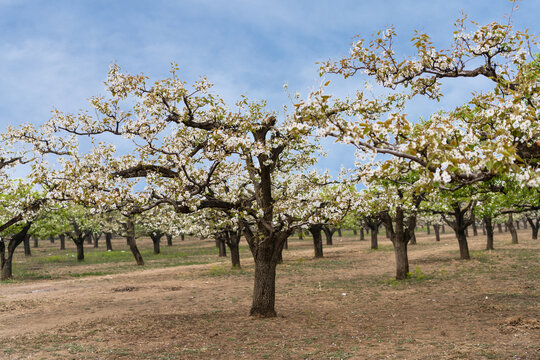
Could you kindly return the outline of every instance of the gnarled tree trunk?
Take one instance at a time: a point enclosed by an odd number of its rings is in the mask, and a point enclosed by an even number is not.
[[[126,239],[130,249],[135,259],[138,266],[144,266],[144,261],[138,249],[136,242],[135,226],[133,216],[128,216],[125,226],[126,234]]]
[[[276,317],[275,304],[275,289],[276,269],[284,243],[294,230],[280,231],[268,231],[268,227],[259,223],[257,237],[248,226],[244,226],[244,232],[255,262],[255,272],[253,298],[250,315],[260,317]],[[268,218],[264,220],[270,221]]]
[[[513,219],[513,214],[511,213],[510,212],[508,220],[506,224],[510,233],[511,233],[512,243],[513,244],[518,244],[518,236]]]
[[[333,245],[333,234],[335,233],[336,229],[335,227],[328,225],[323,225],[322,229],[325,234],[326,240],[326,245],[331,246]],[[342,236],[340,235],[339,235],[340,237]]]
[[[13,278],[12,271],[12,265],[13,255],[16,249],[21,243],[25,241],[28,232],[31,226],[31,223],[27,223],[19,232],[11,237],[8,243],[6,255],[6,248],[4,242],[4,240],[0,240],[0,261],[1,271],[0,280],[5,280]]]

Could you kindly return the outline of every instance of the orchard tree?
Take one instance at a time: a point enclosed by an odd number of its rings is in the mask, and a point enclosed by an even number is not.
[[[54,132],[97,138],[102,135],[114,135],[128,140],[133,148],[128,155],[122,155],[105,146],[89,155],[100,162],[99,173],[76,159],[65,166],[87,171],[98,179],[78,198],[91,197],[98,206],[102,201],[106,204],[120,192],[116,188],[129,188],[134,200],[145,210],[161,204],[169,204],[179,213],[189,213],[209,208],[233,212],[243,226],[243,231],[255,261],[255,280],[251,316],[275,317],[275,273],[285,241],[313,213],[310,206],[297,206],[302,201],[309,205],[311,192],[302,193],[299,201],[297,189],[304,186],[305,178],[300,175],[315,163],[317,147],[308,137],[312,127],[295,122],[293,117],[284,115],[278,120],[279,114],[265,110],[265,103],[253,103],[243,98],[231,109],[222,99],[211,91],[211,85],[204,79],[195,83],[191,89],[178,77],[178,69],[174,66],[170,78],[148,84],[145,75],[125,75],[116,64],[111,69],[106,84],[109,95],[91,98],[92,112],[83,111],[77,115],[67,114],[57,111],[46,126]],[[103,182],[108,190],[107,196],[94,194]],[[124,185],[126,181],[141,185],[146,190],[137,192],[136,188]],[[85,183],[91,179],[83,177]]]

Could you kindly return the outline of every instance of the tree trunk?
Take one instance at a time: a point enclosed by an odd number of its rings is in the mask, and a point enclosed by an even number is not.
[[[355,236],[359,234],[358,233],[356,229],[351,230],[353,231],[353,235]]]
[[[335,230],[332,229],[328,226],[323,226],[322,229],[324,231],[326,239],[326,245],[331,246],[333,245],[333,234]],[[339,236],[341,237],[340,234]]]
[[[478,236],[478,232],[477,227],[476,220],[474,212],[472,212],[471,219],[472,222],[473,236]]]
[[[527,229],[527,219],[523,219],[523,223],[524,229]]]
[[[430,235],[431,233],[430,229],[431,225],[429,222],[426,224],[427,231],[427,235]]]
[[[382,215],[383,221],[385,225],[385,228],[390,236],[394,249],[396,264],[396,280],[403,280],[407,278],[409,274],[409,267],[407,249],[407,245],[410,239],[411,233],[413,235],[416,224],[416,215],[411,215],[407,220],[407,225],[405,228],[405,215],[403,209],[397,206],[396,210],[395,221],[392,221],[392,219],[388,213]]]
[[[322,235],[322,226],[320,225],[313,225],[308,228],[308,229],[312,235],[313,239],[315,258],[323,258],[323,254]]]
[[[167,242],[167,246],[169,246],[169,247],[173,245],[172,240],[173,238],[171,234],[167,234],[166,236]]]
[[[298,236],[299,240],[303,240],[303,231],[301,228],[298,232]]]
[[[240,262],[239,245],[241,237],[241,232],[239,231],[230,231],[228,234],[226,243],[229,248],[231,256],[231,262],[232,268],[240,268],[241,266]]]
[[[470,258],[466,233],[466,229],[470,223],[470,220],[467,221],[465,217],[468,208],[462,209],[459,204],[453,204],[454,211],[453,215],[454,219],[452,222],[445,218],[448,225],[452,227],[454,231],[458,241],[460,252],[460,259],[465,260],[471,259]]]
[[[415,232],[415,228],[412,228],[408,230],[410,234],[409,235],[410,237],[409,244],[414,245],[416,245],[417,244]]]
[[[486,234],[486,229],[484,221],[482,224],[482,232],[485,237]]]
[[[446,231],[446,230],[444,225],[445,224],[441,225],[443,235]]]
[[[261,258],[256,259],[255,264],[254,289],[252,306],[250,312],[250,316],[269,317],[276,317],[275,306],[275,280],[277,263],[269,259],[265,259]]]
[[[494,250],[494,231],[491,216],[487,215],[485,215],[483,221],[484,219],[485,229],[486,229],[487,239],[486,250]]]
[[[34,248],[38,248],[38,244],[39,240],[38,237],[34,237],[33,240],[33,246]]]
[[[283,249],[289,250],[288,249],[288,240],[286,240],[284,244]]]
[[[409,268],[407,248],[407,243],[403,241],[396,241],[394,248],[396,263],[396,280],[402,280],[408,278]]]
[[[157,241],[153,241],[153,253],[156,254],[160,254],[160,239],[155,240]]]
[[[515,225],[518,231],[519,229],[520,231],[520,222],[518,219],[516,222],[515,220]]]
[[[0,278],[2,281],[7,280],[12,278],[12,263],[13,253],[8,252],[7,258],[6,258],[2,261],[2,265],[1,274]]]
[[[532,234],[532,239],[536,240],[537,238],[538,240],[539,222],[537,218],[535,223],[535,219],[528,217],[527,216],[527,220],[530,226],[531,226]]]
[[[84,259],[84,240],[80,239],[82,240],[78,241],[75,242],[77,250],[77,260],[79,261],[83,261]]]
[[[218,247],[219,253],[219,257],[227,257],[226,250],[225,240],[222,234],[220,234],[216,236],[216,246]]]
[[[153,243],[153,253],[156,254],[160,254],[160,242],[163,235],[164,234],[158,233],[153,233],[149,235]]]
[[[94,233],[92,234],[93,240],[93,246],[94,248],[98,248],[99,244],[99,240],[101,237],[101,232],[99,233]]]
[[[365,239],[364,229],[362,226],[360,229],[360,241],[364,241]]]
[[[65,250],[65,234],[61,234],[59,235],[60,243],[60,250]]]
[[[113,250],[112,245],[112,233],[105,233],[106,248],[108,252]]]
[[[371,249],[378,249],[378,229],[376,228],[371,228]]]
[[[507,224],[508,229],[511,234],[512,242],[512,244],[518,244],[518,235],[514,224],[513,217],[513,213],[512,215],[510,212],[509,217]]]
[[[502,226],[502,224],[501,223],[497,223],[498,233],[503,233]]]
[[[12,278],[12,263],[13,255],[16,249],[20,244],[24,242],[27,237],[28,232],[31,226],[31,223],[28,223],[17,233],[11,237],[8,243],[7,250],[7,258],[5,253],[6,251],[5,245],[3,240],[0,241],[0,263],[1,269],[0,280],[7,280]]]
[[[54,236],[50,235],[52,236],[49,236],[49,240],[51,244],[54,244],[55,240]]]
[[[470,256],[468,246],[467,238],[465,234],[465,229],[459,229],[456,233],[457,239],[458,237],[458,241],[460,252],[460,259],[465,260],[469,260]]]
[[[440,240],[440,229],[441,225],[437,224],[434,224],[433,226],[435,234],[435,238],[438,243]]]
[[[138,266],[142,266],[144,265],[144,261],[141,254],[140,253],[137,246],[135,236],[135,226],[133,218],[131,216],[127,218],[126,229],[126,239],[129,245],[131,251],[135,259]]]
[[[338,235],[338,237],[342,237],[342,229],[340,228],[337,229]]]
[[[260,317],[275,317],[275,282],[277,262],[284,243],[292,233],[293,230],[269,232],[267,224],[261,221],[258,225],[259,234],[255,235],[248,225],[244,226],[243,230],[254,258],[255,268],[253,299],[250,315]],[[265,222],[272,220],[264,219]]]
[[[31,256],[30,240],[30,236],[27,234],[24,239],[24,252],[25,256]]]
[[[185,234],[181,234],[181,241],[185,241]]]

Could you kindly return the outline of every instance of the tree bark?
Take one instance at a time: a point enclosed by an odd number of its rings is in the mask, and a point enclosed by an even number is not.
[[[322,225],[317,224],[315,225],[311,225],[308,229],[311,234],[312,234],[313,240],[315,258],[323,258],[323,254],[322,235]]]
[[[364,241],[365,239],[364,229],[362,226],[360,229],[360,241]]]
[[[173,245],[172,240],[173,238],[171,234],[167,234],[166,236],[167,242],[167,246],[169,246],[169,247]]]
[[[65,234],[61,234],[59,235],[60,243],[60,250],[65,250]]]
[[[76,245],[77,251],[77,259],[79,262],[84,260],[84,242],[82,239],[79,241],[74,241]]]
[[[460,259],[465,260],[469,260],[470,258],[467,239],[466,232],[467,227],[471,224],[471,219],[466,219],[466,215],[467,211],[471,209],[471,204],[464,208],[461,208],[460,204],[457,203],[452,205],[454,211],[452,214],[454,219],[451,221],[443,216],[444,219],[449,226],[451,226],[454,231],[458,241],[460,252]]]
[[[430,229],[431,225],[430,222],[427,222],[426,225],[427,231],[427,235],[430,235],[431,233]]]
[[[531,217],[527,217],[527,220],[530,226],[531,226],[532,234],[532,239],[536,240],[537,239],[538,239],[539,224],[539,220],[537,218],[535,223],[535,219]]]
[[[478,236],[478,232],[477,227],[476,220],[474,212],[474,210],[471,215],[472,226],[473,232],[473,236]]]
[[[465,260],[469,260],[470,256],[468,246],[467,238],[465,234],[465,229],[459,229],[456,231],[456,235],[458,239],[458,241],[460,252],[460,259]]]
[[[30,239],[30,235],[27,234],[24,239],[24,252],[25,256],[31,256]]]
[[[435,238],[438,243],[440,240],[440,229],[441,225],[439,224],[434,224],[433,226],[435,234]]]
[[[337,229],[338,235],[338,237],[342,237],[342,229],[340,228]]]
[[[128,216],[126,223],[126,239],[129,245],[131,251],[135,259],[138,266],[144,266],[144,261],[138,249],[136,242],[135,226],[133,216]]]
[[[275,262],[261,257],[255,261],[255,274],[252,306],[250,312],[250,316],[269,317],[276,317],[275,306],[275,281],[277,261]]]
[[[255,269],[253,299],[250,315],[260,317],[276,317],[275,304],[275,286],[276,268],[284,243],[293,232],[291,229],[274,231],[268,231],[268,223],[273,218],[268,215],[264,220],[259,220],[257,237],[248,225],[243,226],[244,232],[254,259],[255,265]]]
[[[39,241],[38,237],[34,237],[33,240],[33,246],[34,248],[38,248],[39,242]]]
[[[53,244],[54,244],[55,240],[54,236],[50,235],[49,238],[50,243]]]
[[[409,267],[407,247],[411,234],[413,235],[416,224],[416,215],[413,214],[407,218],[407,222],[405,225],[405,215],[403,210],[401,207],[397,207],[394,221],[388,213],[383,213],[382,218],[386,229],[390,236],[394,249],[396,265],[396,280],[405,280],[409,275]]]
[[[354,236],[358,235],[358,233],[356,229],[352,229],[353,233]]]
[[[333,235],[336,230],[336,229],[332,227],[327,225],[323,225],[322,228],[323,232],[325,233],[326,241],[326,245],[331,246],[333,245]],[[340,237],[342,236],[340,235],[339,235]]]
[[[486,251],[487,250],[494,250],[494,231],[491,216],[487,215],[485,215],[483,221],[484,221],[487,237]]]
[[[370,236],[371,242],[371,249],[378,249],[378,229],[376,228],[371,228],[371,238]]]
[[[160,254],[160,242],[163,235],[163,233],[158,232],[156,233],[152,233],[151,232],[150,237],[153,243],[153,253],[156,254]]]
[[[101,237],[102,233],[100,232],[98,233],[92,233],[93,242],[93,246],[94,248],[98,248],[99,244],[99,240]]]
[[[501,223],[497,223],[498,233],[503,233],[502,226],[502,224]]]
[[[20,244],[24,242],[27,237],[28,232],[31,226],[31,223],[28,223],[16,234],[12,236],[8,243],[7,250],[7,258],[5,252],[6,252],[6,248],[3,240],[0,241],[0,261],[1,271],[0,280],[7,280],[13,278],[12,271],[12,262],[14,253],[16,249]]]
[[[219,251],[219,257],[226,257],[227,255],[226,250],[225,239],[222,233],[216,235],[216,245]]]
[[[241,228],[236,231],[230,231],[232,230],[227,231],[226,243],[229,248],[231,256],[231,262],[232,268],[240,268],[241,266],[240,262],[239,245],[241,238]]]
[[[518,235],[515,226],[512,213],[510,213],[509,216],[507,223],[507,225],[508,229],[511,234],[512,242],[512,244],[518,244]]]
[[[107,232],[105,235],[106,247],[107,251],[111,251],[113,250],[112,245],[112,233]]]

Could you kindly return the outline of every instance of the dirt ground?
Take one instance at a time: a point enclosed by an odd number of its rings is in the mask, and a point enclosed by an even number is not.
[[[380,250],[368,250],[369,242],[350,238],[334,238],[334,246],[325,246],[325,259],[315,260],[308,240],[292,240],[278,271],[276,308],[279,317],[272,319],[255,319],[248,316],[251,299],[253,263],[245,252],[242,258],[243,270],[229,270],[228,263],[221,261],[210,264],[155,268],[102,276],[90,276],[72,279],[24,281],[0,284],[0,359],[540,359],[540,258],[540,240],[531,240],[529,231],[520,230],[520,244],[512,245],[507,234],[496,234],[495,251],[486,252],[484,236],[471,238],[472,260],[459,261],[457,242],[451,233],[444,235],[439,243],[424,234],[419,236],[417,245],[410,247],[411,279],[398,283],[392,280],[394,261],[391,244],[381,236]]]

